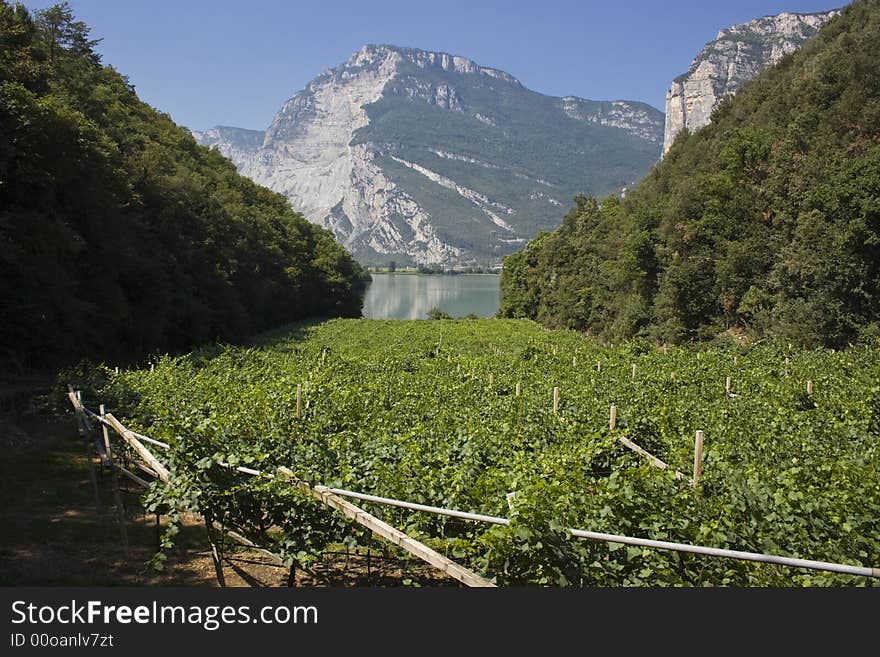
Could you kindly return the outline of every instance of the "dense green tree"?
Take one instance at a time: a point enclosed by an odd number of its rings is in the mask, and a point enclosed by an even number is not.
[[[840,345],[877,332],[880,315],[880,62],[880,0],[856,0],[803,47],[720,103],[709,126],[693,134],[681,133],[665,157],[625,200],[606,199],[600,204],[581,197],[556,232],[536,238],[523,251],[504,259],[501,316],[534,318],[550,326],[576,328],[613,340],[638,335],[674,342],[711,337],[731,328],[758,335],[779,334],[799,343]]]
[[[99,43],[101,39],[89,39],[90,29],[84,22],[75,20],[69,4],[65,1],[37,13],[37,23],[40,28],[39,37],[48,55],[48,63],[51,68],[60,57],[69,56],[75,59],[87,58],[97,65],[101,58],[94,52],[94,47]]]
[[[440,308],[435,306],[430,309],[427,313],[427,319],[432,320],[452,319],[452,317],[447,313]]]
[[[126,78],[100,63],[87,27],[74,19],[66,3],[31,16],[25,8],[0,1],[0,318],[0,362],[39,367],[90,357],[105,359],[135,358],[155,350],[178,351],[207,340],[234,341],[271,326],[314,315],[360,315],[365,273],[327,232],[291,210],[285,199],[239,176],[229,160],[197,144],[189,132],[139,100]]]

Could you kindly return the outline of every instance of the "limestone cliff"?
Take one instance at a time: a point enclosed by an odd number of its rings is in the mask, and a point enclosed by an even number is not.
[[[201,143],[217,147],[249,178],[286,196],[295,210],[332,231],[363,263],[387,261],[454,264],[497,262],[500,256],[517,249],[540,230],[555,228],[576,193],[606,195],[641,178],[660,155],[662,113],[646,104],[626,101],[602,102],[569,97],[551,98],[528,90],[512,75],[454,55],[383,45],[367,45],[340,66],[323,72],[283,105],[255,148],[256,131],[246,139],[226,127],[195,134]]]
[[[253,158],[262,146],[265,135],[265,131],[251,130],[226,126],[218,126],[202,132],[191,131],[196,140],[203,145],[214,146],[226,157],[234,162],[240,169]]]
[[[694,131],[709,123],[712,110],[723,96],[734,93],[744,83],[753,78],[762,70],[776,63],[785,55],[795,51],[832,18],[839,14],[840,9],[826,12],[809,14],[783,13],[758,19],[719,31],[714,40],[708,42],[693,61],[687,73],[674,79],[667,93],[663,153],[668,150],[678,132],[684,128]]]

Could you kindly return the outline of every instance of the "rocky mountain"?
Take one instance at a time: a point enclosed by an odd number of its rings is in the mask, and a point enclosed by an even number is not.
[[[632,184],[646,173],[660,155],[663,125],[663,113],[644,103],[624,101],[602,102],[571,97],[550,97],[529,90],[511,75],[455,55],[385,45],[366,45],[341,66],[323,72],[282,106],[260,141],[260,132],[221,127],[195,134],[200,143],[217,147],[245,176],[286,196],[292,206],[312,221],[331,229],[344,246],[364,263],[407,262],[453,264],[497,262],[500,256],[516,250],[538,232],[558,226],[564,210],[578,193],[601,196]]]
[[[679,131],[686,127],[693,132],[709,123],[712,110],[725,95],[734,93],[741,85],[781,59],[785,55],[795,51],[833,17],[839,14],[841,10],[832,10],[827,12],[808,14],[785,13],[764,17],[719,31],[714,40],[708,42],[694,60],[687,72],[674,80],[667,92],[663,154],[668,150]]]
[[[711,122],[701,130],[682,132],[662,160],[623,200],[609,199],[601,204],[581,197],[557,230],[534,239],[520,252],[505,258],[501,278],[500,316],[533,318],[551,327],[584,331],[603,340],[617,343],[637,336],[661,343],[718,339],[734,341],[778,338],[794,345],[839,347],[873,342],[880,333],[880,61],[876,46],[880,41],[880,0],[854,0],[795,52],[759,74],[714,110]]]
[[[249,163],[262,146],[265,135],[265,131],[252,130],[226,126],[217,126],[203,132],[191,131],[196,140],[200,143],[217,147],[221,154],[236,163],[239,169]]]

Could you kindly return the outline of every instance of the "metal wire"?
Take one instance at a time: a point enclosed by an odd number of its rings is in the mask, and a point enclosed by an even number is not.
[[[704,555],[708,556],[766,563],[859,576],[880,578],[880,568],[876,568],[834,563],[743,551],[649,539],[569,528],[567,530],[573,537]],[[482,514],[478,514],[392,499],[373,495],[318,485],[314,487],[317,492],[326,492],[380,504],[497,525],[510,525],[510,519]],[[225,463],[218,464],[252,476],[266,476],[273,478],[272,474],[241,466],[235,467]],[[135,434],[151,443],[170,448],[168,444]],[[82,406],[80,407],[101,422],[106,422],[100,417]]]

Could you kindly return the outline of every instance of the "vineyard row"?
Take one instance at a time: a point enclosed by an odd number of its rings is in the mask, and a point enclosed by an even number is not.
[[[345,497],[422,512],[497,525],[510,525],[510,518],[471,513],[312,484],[302,481],[287,467],[277,467],[278,474],[300,488],[310,492],[318,500],[371,530],[375,534],[388,540],[468,586],[495,587],[491,581],[450,560],[418,541],[347,501]],[[577,538],[723,558],[757,562],[867,577],[880,578],[880,568],[867,567],[788,557],[777,555],[717,548],[577,529],[567,527],[567,532]],[[143,441],[164,449],[171,449],[168,444],[129,430],[112,415],[103,413],[103,405],[98,414],[83,405],[80,394],[71,390],[69,397],[77,416],[81,435],[88,436],[88,417],[100,422],[103,430],[103,451],[98,450],[103,462],[107,459],[112,469],[145,486],[149,485],[145,480],[113,463],[107,427],[112,428],[145,462],[138,465],[143,471],[164,483],[169,484],[169,470],[144,446]],[[619,440],[627,447],[644,456],[656,467],[666,469],[666,464],[622,436]],[[223,467],[251,476],[273,478],[277,475],[242,466],[218,463]],[[694,473],[691,483],[695,484],[700,472],[700,457],[702,445],[702,431],[697,431]],[[228,534],[239,542],[245,542],[250,547],[260,547],[233,531],[227,530]],[[92,481],[95,486],[94,466],[89,454],[89,463]],[[613,430],[615,414],[612,406],[610,422]],[[685,477],[681,472],[675,472],[678,478]],[[91,443],[86,439],[87,449]],[[119,519],[124,531],[124,522]]]

